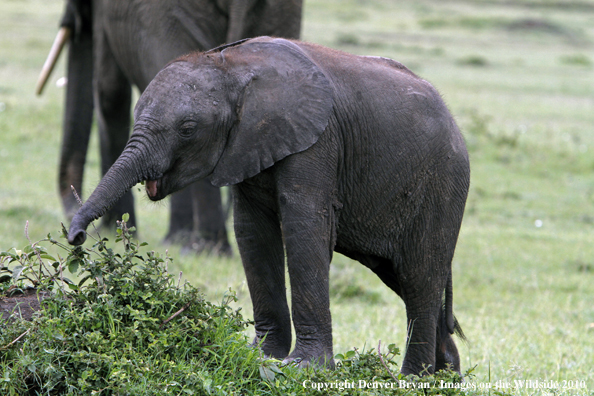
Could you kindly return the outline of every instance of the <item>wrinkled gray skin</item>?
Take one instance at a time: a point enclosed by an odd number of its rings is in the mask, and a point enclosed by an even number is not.
[[[61,24],[72,29],[68,63],[68,83],[63,129],[63,139],[59,175],[59,190],[67,217],[73,216],[79,206],[72,193],[71,185],[81,194],[84,168],[94,108],[97,112],[100,137],[102,170],[104,175],[121,153],[128,139],[130,126],[131,85],[137,86],[142,92],[161,68],[177,57],[195,50],[207,50],[223,43],[260,35],[271,35],[298,39],[300,31],[302,0],[132,0],[120,1],[98,0],[68,0],[66,11]],[[219,190],[203,180],[173,196],[168,240],[181,240],[194,248],[230,252]],[[136,222],[132,194],[128,191],[104,216],[104,224],[112,225],[125,213],[129,213],[132,225]]]
[[[216,186],[233,185],[236,234],[254,308],[256,334],[266,354],[280,358],[333,365],[331,321],[329,305],[329,266],[334,250],[363,263],[404,300],[409,326],[408,346],[401,372],[419,374],[427,364],[430,373],[449,364],[459,372],[459,356],[451,334],[459,328],[452,313],[452,284],[451,265],[469,186],[469,162],[462,136],[435,88],[398,63],[384,58],[355,56],[310,44],[264,37],[180,58],[163,69],[144,92],[136,106],[134,130],[127,147],[74,218],[69,233],[69,243],[83,244],[88,223],[103,214],[116,198],[144,179],[150,200],[159,200],[191,183],[205,179]],[[291,283],[292,318],[296,334],[296,346],[291,354],[291,317],[287,303],[285,283],[285,254]]]

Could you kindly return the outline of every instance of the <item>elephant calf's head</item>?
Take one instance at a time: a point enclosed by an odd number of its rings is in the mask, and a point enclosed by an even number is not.
[[[287,156],[307,149],[313,145],[326,128],[333,109],[333,91],[330,83],[320,68],[294,42],[264,37],[201,53],[190,54],[171,63],[156,75],[136,104],[134,130],[124,151],[72,222],[84,230],[90,221],[101,216],[114,200],[139,181],[146,181],[146,191],[151,200],[158,200],[198,180],[208,177],[215,186],[235,184],[255,175]],[[69,242],[81,242],[81,237]]]

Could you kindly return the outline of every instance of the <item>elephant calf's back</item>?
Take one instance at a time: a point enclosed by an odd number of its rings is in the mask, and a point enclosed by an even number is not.
[[[332,50],[320,49],[319,61],[335,87],[335,111],[327,132],[334,134],[339,146],[338,198],[340,205],[338,243],[363,252],[389,257],[400,240],[413,231],[419,216],[445,216],[444,221],[459,226],[461,220],[469,184],[469,168],[467,151],[458,127],[435,88],[398,63],[384,58],[355,56]]]

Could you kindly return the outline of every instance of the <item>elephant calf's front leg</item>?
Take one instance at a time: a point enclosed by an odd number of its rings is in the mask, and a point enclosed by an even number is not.
[[[324,365],[330,367],[334,366],[333,355],[332,326],[329,302],[329,266],[331,258],[331,227],[329,218],[317,212],[309,217],[302,217],[307,203],[302,208],[299,202],[294,201],[281,208],[283,233],[285,242],[292,295],[292,314],[296,337],[295,349],[285,361],[299,361],[301,366],[311,364]],[[288,201],[281,198],[281,204]]]
[[[265,354],[276,358],[283,358],[288,355],[291,345],[291,321],[286,296],[284,254],[281,231],[277,215],[265,205],[246,198],[250,196],[249,187],[238,187],[234,189],[234,218],[236,238],[244,267],[253,306],[256,335],[256,342],[262,342],[262,349]]]

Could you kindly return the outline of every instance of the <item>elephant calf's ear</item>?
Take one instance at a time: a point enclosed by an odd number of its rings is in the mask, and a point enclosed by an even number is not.
[[[326,128],[333,108],[333,91],[330,82],[319,67],[293,42],[280,39],[268,39],[264,41],[252,41],[225,51],[225,55],[233,62],[242,63],[244,69],[247,61],[246,75],[241,76],[247,83],[244,89],[243,102],[239,109],[238,122],[231,131],[226,147],[211,177],[212,185],[221,186],[238,183],[259,173],[289,155],[306,150],[314,144]]]

